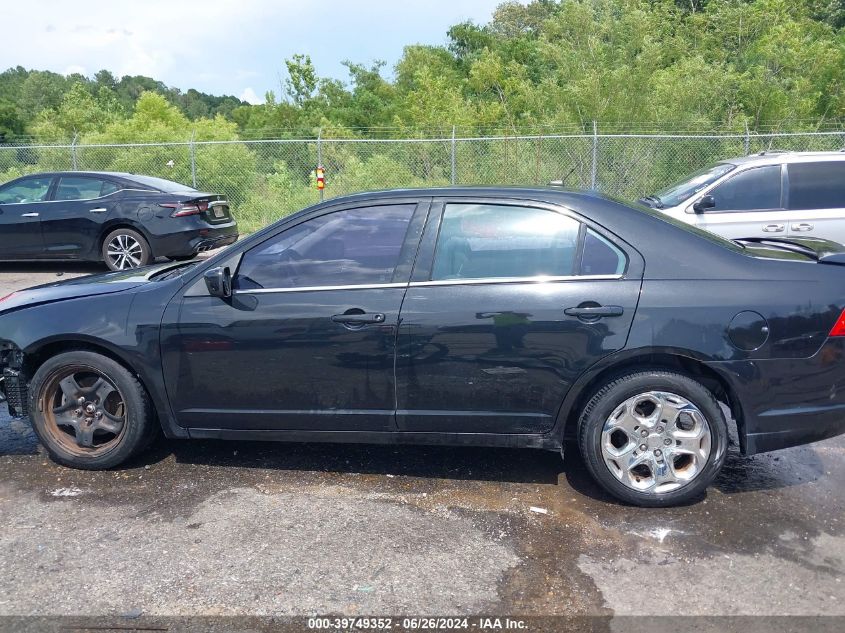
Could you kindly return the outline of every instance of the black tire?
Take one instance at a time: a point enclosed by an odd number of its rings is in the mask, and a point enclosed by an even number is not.
[[[183,262],[192,260],[197,257],[198,253],[192,253],[194,254],[187,255],[171,256],[167,256],[168,259],[175,262]]]
[[[583,409],[578,425],[578,440],[580,452],[591,475],[606,491],[622,501],[637,506],[660,507],[684,504],[701,496],[723,466],[729,441],[727,425],[723,412],[712,393],[697,381],[683,374],[660,370],[645,370],[617,375],[596,391]],[[610,425],[607,438],[612,442],[616,440],[611,432],[617,422],[610,423],[611,416],[617,415],[623,404],[649,392],[665,392],[679,396],[698,409],[706,423],[704,430],[709,432],[706,442],[710,445],[706,461],[702,458],[692,466],[694,474],[678,488],[664,492],[633,489],[631,485],[647,485],[650,479],[657,488],[661,485],[654,474],[642,479],[637,478],[645,471],[636,472],[634,477],[627,477],[631,484],[624,483],[625,477],[619,461],[605,462],[602,434],[606,423]],[[635,439],[631,455],[652,459],[653,455],[661,454],[660,458],[654,457],[658,469],[668,462],[657,446],[651,447],[639,442],[672,442],[670,438],[659,439],[670,433],[669,426],[682,419],[682,427],[688,422],[679,415],[675,420],[657,420],[654,427],[647,427],[648,439]],[[618,450],[625,451],[629,445],[628,432],[624,431]],[[674,467],[685,461],[673,462],[669,472],[672,476],[683,469]],[[692,462],[693,458],[682,455],[676,459]],[[655,431],[666,428],[666,433],[662,436]],[[685,431],[679,425],[672,432]],[[640,434],[644,428],[634,427]],[[611,471],[618,467],[617,476]],[[629,470],[633,474],[639,466]],[[675,485],[667,482],[664,487]]]
[[[54,462],[73,468],[91,470],[107,469],[119,465],[148,446],[156,437],[158,430],[148,395],[136,377],[120,364],[110,358],[88,351],[70,351],[50,358],[35,372],[30,387],[30,418],[34,431]],[[78,396],[87,400],[85,404],[69,397],[67,385],[79,386]],[[80,445],[80,436],[91,426],[98,427],[90,431],[91,446]],[[99,428],[102,423],[119,430]],[[62,424],[63,420],[70,420],[77,426]],[[107,393],[100,402],[99,395]],[[73,382],[66,380],[71,375]]]
[[[129,269],[149,265],[154,259],[150,246],[145,237],[137,231],[127,228],[118,228],[107,235],[102,242],[101,253],[102,258],[108,268],[113,271]],[[114,252],[125,252],[127,256],[115,255]],[[127,246],[122,249],[122,244]]]

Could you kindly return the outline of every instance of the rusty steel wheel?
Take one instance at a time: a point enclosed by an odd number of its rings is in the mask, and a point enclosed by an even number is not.
[[[54,373],[42,389],[42,400],[39,407],[47,421],[46,428],[56,441],[61,442],[69,451],[81,454],[109,451],[119,439],[125,425],[126,407],[118,388],[101,372],[91,367],[77,366],[68,366]]]
[[[88,351],[74,351],[60,354],[46,361],[35,373],[31,382],[31,422],[36,433],[53,460],[68,466],[86,469],[104,469],[117,465],[148,445],[155,433],[149,398],[137,378],[122,365],[110,358]]]

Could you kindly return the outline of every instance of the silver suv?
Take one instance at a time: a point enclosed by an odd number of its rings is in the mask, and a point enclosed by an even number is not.
[[[786,152],[774,151],[723,161],[688,177],[681,182],[640,201],[668,215],[731,239],[746,237],[817,237],[845,243],[845,150],[838,152]]]

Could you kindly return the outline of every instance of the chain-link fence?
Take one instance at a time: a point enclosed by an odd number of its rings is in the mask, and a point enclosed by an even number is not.
[[[315,184],[315,167],[320,163],[326,168],[326,187],[323,194],[326,198],[364,190],[458,184],[544,185],[561,179],[568,188],[593,189],[631,200],[652,192],[718,160],[766,150],[842,150],[845,146],[845,132],[705,135],[615,134],[545,135],[426,139],[329,139],[229,141],[137,144],[0,146],[0,178],[4,181],[21,174],[54,170],[101,170],[151,174],[229,196],[243,230],[251,231],[321,199]]]

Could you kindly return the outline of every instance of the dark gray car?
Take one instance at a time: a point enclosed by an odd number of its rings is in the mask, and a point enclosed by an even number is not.
[[[642,207],[635,208],[596,196],[549,189],[456,188],[372,193],[333,199],[286,218],[206,261],[88,277],[19,292],[0,301],[0,364],[12,412],[29,415],[37,434],[55,461],[78,468],[111,468],[143,450],[160,428],[168,437],[515,446],[559,451],[568,437],[578,442],[588,469],[607,491],[630,503],[653,506],[680,503],[701,495],[723,465],[728,444],[729,409],[743,453],[752,454],[822,439],[845,431],[845,255],[840,245],[822,240],[725,240]]]
[[[224,195],[201,192],[182,184],[154,177],[126,173],[73,171],[35,174],[21,177],[0,186],[0,260],[67,259],[103,261],[112,271],[145,266],[161,256],[176,260],[190,259],[200,252],[233,243],[238,237],[237,226]]]

